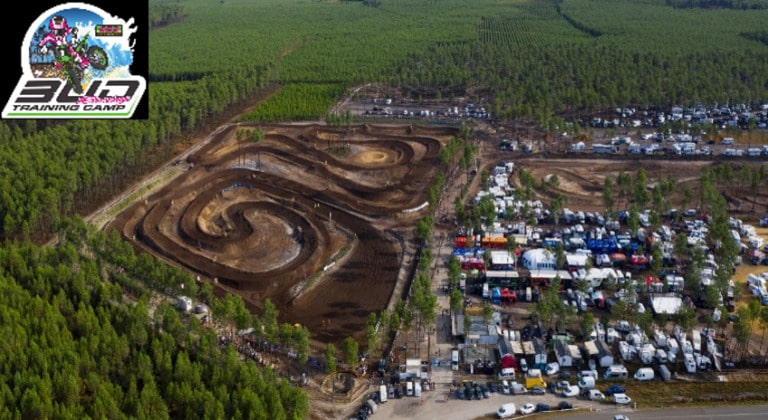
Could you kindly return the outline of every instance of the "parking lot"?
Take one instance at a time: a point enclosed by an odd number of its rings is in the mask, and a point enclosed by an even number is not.
[[[457,400],[454,395],[450,395],[450,386],[438,385],[436,390],[422,393],[422,397],[404,397],[400,399],[392,399],[380,405],[377,410],[371,417],[373,419],[408,418],[458,420],[491,418],[497,418],[496,412],[503,403],[514,403],[518,411],[515,417],[521,417],[518,409],[527,403],[537,404],[541,403],[549,405],[553,410],[557,410],[558,404],[564,401],[571,403],[574,408],[566,412],[576,414],[586,414],[588,418],[604,419],[611,418],[615,414],[624,414],[629,415],[635,410],[629,406],[618,406],[610,402],[596,402],[587,400],[582,397],[576,398],[572,397],[566,398],[548,392],[544,395],[503,395],[499,393],[490,393],[488,398],[465,400]]]

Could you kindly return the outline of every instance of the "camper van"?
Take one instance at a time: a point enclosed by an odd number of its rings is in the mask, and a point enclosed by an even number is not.
[[[604,379],[609,380],[626,380],[628,377],[628,372],[625,366],[621,365],[613,365],[608,368],[604,374]]]
[[[635,379],[639,381],[650,381],[654,379],[654,372],[652,368],[648,367],[644,367],[637,370],[634,376]]]
[[[451,355],[451,367],[452,371],[458,371],[459,369],[459,351],[457,350],[452,350]]]

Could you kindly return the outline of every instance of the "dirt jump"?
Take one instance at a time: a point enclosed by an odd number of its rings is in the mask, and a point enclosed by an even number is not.
[[[275,302],[283,321],[307,326],[319,342],[338,342],[348,336],[362,338],[369,313],[384,310],[391,301],[404,264],[414,264],[406,251],[415,223],[427,213],[428,193],[440,168],[440,150],[458,131],[451,127],[381,126],[365,125],[337,128],[313,123],[309,125],[232,125],[184,162],[186,170],[161,190],[127,207],[109,225],[138,248],[182,266],[232,292],[242,296],[248,306],[257,311],[266,297]],[[251,140],[256,127],[264,134],[258,143]]]

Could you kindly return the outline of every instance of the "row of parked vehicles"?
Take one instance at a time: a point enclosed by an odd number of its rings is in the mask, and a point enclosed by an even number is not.
[[[585,388],[582,390],[579,385],[571,384],[567,381],[559,381],[549,386],[551,391],[566,398],[571,397],[575,397],[581,394],[583,397],[592,401],[608,401],[609,399],[616,404],[629,405],[632,401],[630,397],[626,395],[624,387],[618,384],[613,384],[606,388],[604,392],[594,388]],[[543,403],[526,403],[518,407],[513,403],[506,403],[501,405],[497,411],[498,418],[508,418],[513,416],[518,413],[523,415],[532,413],[549,411],[553,409],[550,405]],[[546,393],[545,389],[541,387],[536,387],[524,392],[533,395],[542,395]],[[561,410],[570,409],[574,407],[569,401],[562,401],[554,408]],[[585,381],[590,384],[594,385],[594,381]]]
[[[501,405],[497,411],[497,416],[500,418],[508,418],[513,416],[518,413],[522,415],[550,411],[554,409],[548,404],[544,403],[538,403],[534,405],[533,403],[527,403],[517,408],[516,403],[506,403]],[[573,405],[566,401],[560,401],[554,408],[560,410],[565,410],[572,409]]]
[[[455,392],[455,397],[458,399],[470,400],[474,399],[478,400],[490,398],[490,393],[500,391],[494,382],[488,382],[487,385],[470,381],[466,381],[460,386],[458,386]]]

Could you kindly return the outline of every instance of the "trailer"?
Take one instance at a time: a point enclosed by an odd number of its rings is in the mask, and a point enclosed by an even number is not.
[[[593,143],[592,148],[593,153],[600,154],[613,154],[618,152],[618,146],[610,144],[594,144]]]
[[[692,332],[692,336],[693,352],[695,354],[701,354],[701,335],[700,330],[696,329],[695,328]]]
[[[671,373],[667,366],[665,365],[661,365],[658,367],[659,375],[663,381],[668,381],[671,379]]]

